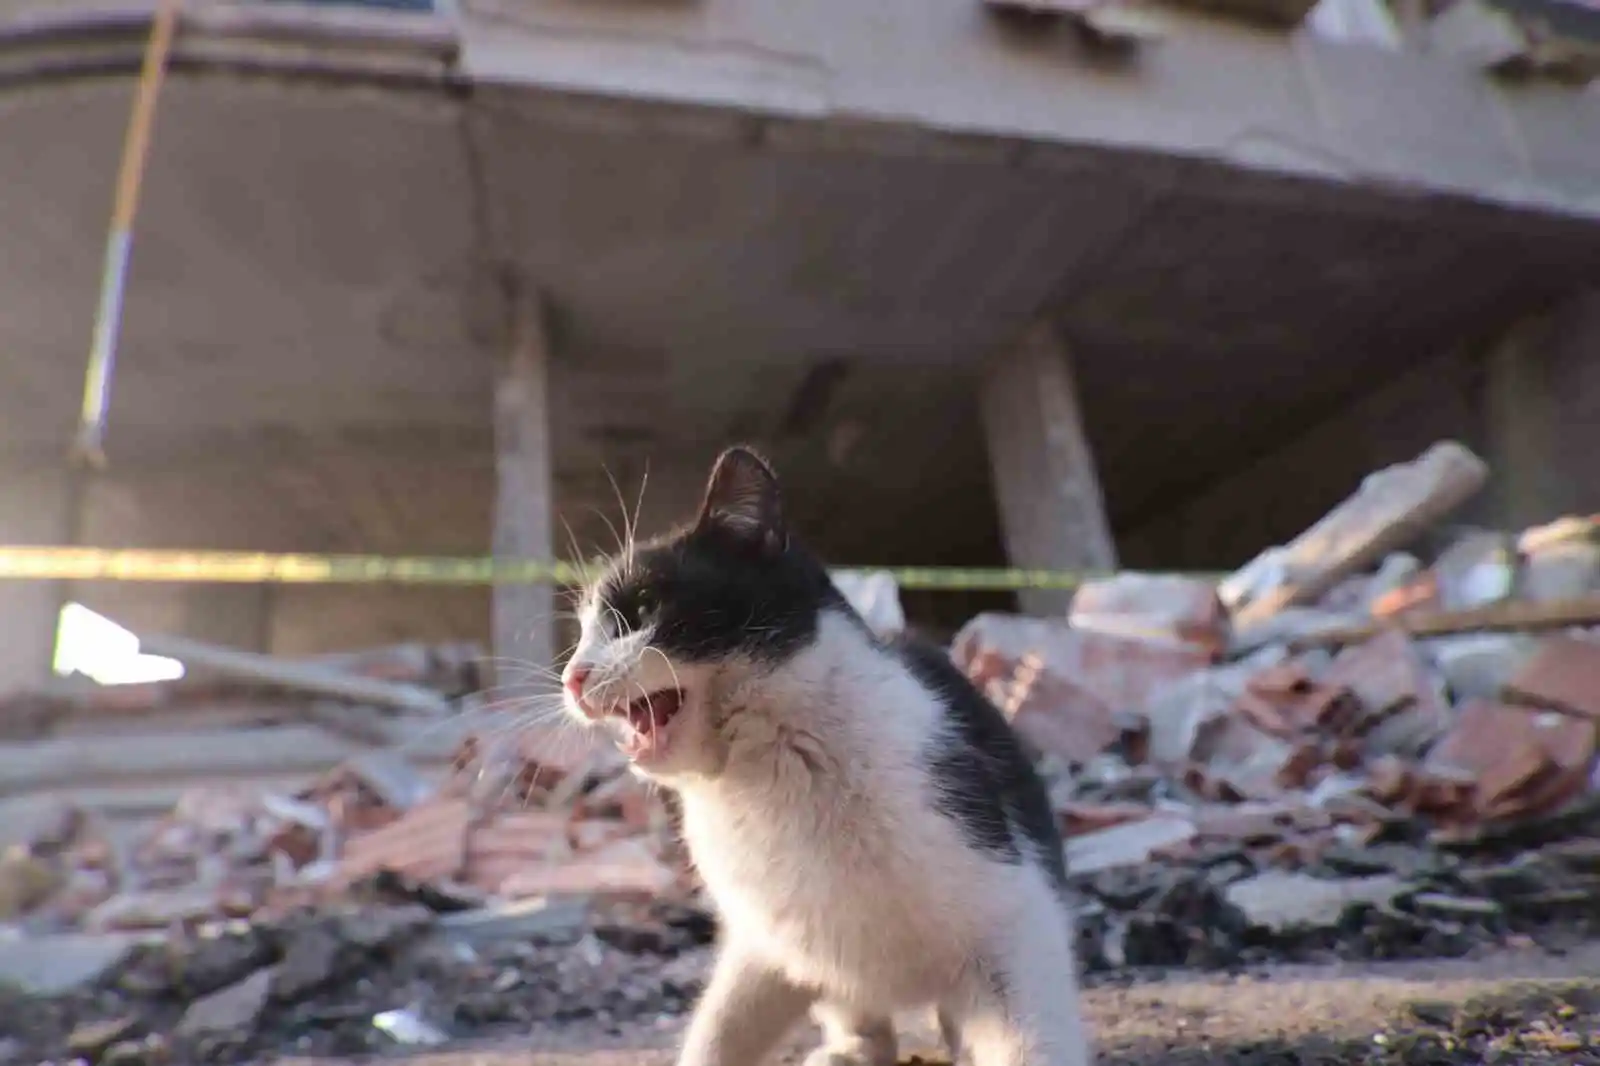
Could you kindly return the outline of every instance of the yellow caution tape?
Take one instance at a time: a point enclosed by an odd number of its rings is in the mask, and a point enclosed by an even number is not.
[[[573,585],[582,582],[583,568],[571,563],[460,557],[397,557],[353,555],[0,546],[0,580],[179,582],[271,584],[434,584],[457,585],[537,584]],[[902,589],[961,591],[989,590],[1070,589],[1106,574],[1102,572],[950,567],[880,568],[840,568],[841,573],[888,573]],[[1214,581],[1218,574],[1192,575]]]

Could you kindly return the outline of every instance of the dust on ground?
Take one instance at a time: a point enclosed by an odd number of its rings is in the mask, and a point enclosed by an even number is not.
[[[1174,976],[1146,983],[1090,988],[1084,995],[1087,1018],[1095,1033],[1101,1066],[1517,1066],[1600,1066],[1600,942],[1557,955],[1541,951],[1510,952],[1474,961],[1276,968],[1238,976]],[[407,1055],[414,1066],[672,1066],[677,1024],[610,1037],[579,1028],[545,1033],[533,1040],[505,1041],[444,1053]],[[906,1042],[906,1064],[942,1064],[929,1031],[911,1032]],[[280,1066],[328,1066],[342,1060],[295,1058],[272,1060]],[[808,1038],[798,1038],[782,1059],[787,1063],[799,1062]]]

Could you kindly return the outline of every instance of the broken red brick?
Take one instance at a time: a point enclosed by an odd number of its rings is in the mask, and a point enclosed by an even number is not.
[[[1116,712],[1143,712],[1153,694],[1175,680],[1191,675],[1209,665],[1212,655],[1199,647],[1123,637],[1072,628],[1065,620],[986,614],[974,618],[957,636],[950,653],[957,664],[983,687],[1001,676],[1013,676],[1026,657],[1035,656],[1040,670],[1078,686]]]
[[[1370,614],[1376,619],[1384,620],[1401,618],[1411,614],[1436,610],[1440,607],[1439,590],[1436,576],[1430,572],[1425,572],[1393,589],[1378,596],[1370,606]]]
[[[465,799],[440,797],[422,802],[390,825],[349,839],[334,880],[342,884],[349,884],[386,869],[425,881],[457,879],[466,863],[467,834],[473,820],[471,805]]]
[[[1484,701],[1473,701],[1460,708],[1457,724],[1431,752],[1425,766],[1439,769],[1448,780],[1456,774],[1474,779],[1473,810],[1480,821],[1549,814],[1587,789],[1600,738],[1600,721]]]
[[[279,828],[269,839],[266,847],[269,854],[283,854],[297,870],[317,859],[321,851],[321,842],[319,834],[308,826],[291,824]]]
[[[1058,809],[1057,813],[1063,836],[1076,836],[1146,819],[1152,815],[1153,809],[1145,804],[1128,802],[1115,803],[1069,802]]]
[[[565,861],[528,866],[507,877],[500,885],[499,892],[509,898],[554,895],[581,895],[644,898],[656,897],[678,886],[679,874],[660,858],[646,840],[631,838],[617,841],[595,852],[577,855]]]
[[[1356,720],[1359,707],[1349,690],[1341,686],[1318,683],[1301,664],[1287,663],[1265,669],[1250,680],[1236,705],[1237,711],[1261,731],[1286,740],[1317,734],[1335,736],[1346,735]]]
[[[1071,762],[1084,762],[1103,752],[1118,740],[1121,734],[1113,709],[1082,686],[1044,670],[1036,657],[1028,656],[1019,666],[1000,706],[1020,733],[1042,751]]]
[[[1558,710],[1568,714],[1584,716],[1594,721],[1600,721],[1600,643],[1565,637],[1551,637],[1541,642],[1534,656],[1506,686],[1505,695],[1510,700]]]
[[[464,864],[460,876],[463,882],[489,893],[498,893],[506,880],[526,869],[562,860],[570,854],[567,817],[562,813],[537,811],[508,811],[494,815],[472,829],[467,839]]]
[[[1341,652],[1321,679],[1324,685],[1351,691],[1357,703],[1358,719],[1352,723],[1353,731],[1365,738],[1365,751],[1374,754],[1419,754],[1449,727],[1452,714],[1408,636],[1397,630],[1389,630]]]

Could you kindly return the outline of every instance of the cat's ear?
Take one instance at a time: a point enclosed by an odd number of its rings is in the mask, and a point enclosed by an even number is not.
[[[716,527],[728,532],[768,553],[779,554],[788,547],[788,535],[782,511],[781,494],[776,476],[764,460],[748,447],[736,446],[726,450],[716,461],[709,478],[697,524],[701,528]]]

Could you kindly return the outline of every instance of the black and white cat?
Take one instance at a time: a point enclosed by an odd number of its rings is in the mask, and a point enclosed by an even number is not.
[[[592,728],[609,730],[638,773],[679,794],[687,845],[721,916],[722,939],[716,966],[687,1031],[679,1066],[756,1066],[809,1010],[824,1029],[824,1042],[806,1066],[893,1066],[897,1052],[892,1012],[933,1006],[946,1040],[978,1066],[1087,1066],[1092,1060],[1080,1013],[1061,844],[1046,794],[1005,719],[937,648],[884,642],[873,635],[830,580],[822,564],[789,536],[777,478],[755,452],[734,447],[714,465],[698,520],[677,534],[624,551],[582,597],[581,638],[564,669],[567,711]]]

